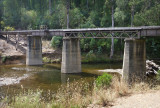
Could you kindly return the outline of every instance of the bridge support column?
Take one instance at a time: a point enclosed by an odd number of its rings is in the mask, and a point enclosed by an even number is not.
[[[42,61],[42,41],[40,36],[29,36],[26,38],[28,38],[27,42],[27,46],[26,59],[26,65],[42,65],[43,64]]]
[[[61,72],[62,73],[80,73],[81,71],[81,54],[80,47],[80,43],[78,38],[65,38],[64,36],[63,40],[63,44],[62,55]]]
[[[143,80],[146,72],[146,51],[145,40],[141,39],[125,39],[125,47],[124,51],[123,66],[123,73],[122,75],[124,80],[129,83],[133,83],[132,82],[137,80],[138,77],[139,80]]]

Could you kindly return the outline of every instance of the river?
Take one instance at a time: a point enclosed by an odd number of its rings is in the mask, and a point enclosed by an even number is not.
[[[65,85],[67,81],[71,82],[75,81],[82,80],[82,79],[88,82],[91,81],[93,81],[97,76],[103,74],[97,70],[110,69],[118,69],[122,68],[122,63],[116,63],[114,64],[82,64],[82,73],[78,74],[61,74],[60,68],[60,64],[46,64],[42,66],[36,66],[16,65],[1,65],[0,68],[0,99],[4,98],[6,96],[15,94],[19,94],[22,90],[23,89],[28,89],[35,90],[40,89],[44,91],[50,90],[52,91],[56,91],[60,86],[64,84]]]

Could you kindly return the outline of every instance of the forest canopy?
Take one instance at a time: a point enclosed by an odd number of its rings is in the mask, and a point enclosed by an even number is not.
[[[46,25],[50,29],[63,29],[67,28],[67,15],[69,15],[69,23],[68,28],[86,28],[107,27],[111,27],[116,26],[114,27],[147,26],[155,26],[160,25],[160,0],[0,0],[0,30],[8,30],[39,29],[41,25]],[[114,39],[112,42],[110,39],[104,40],[106,39],[100,39],[96,42],[95,39],[81,39],[81,47],[82,51],[87,52],[110,52],[111,45],[114,41],[115,47],[115,51],[123,53],[123,41]],[[159,57],[160,51],[159,39],[149,38],[147,40],[147,52],[151,55],[158,55]],[[56,43],[56,47],[60,47],[62,43],[59,40],[59,38],[55,38],[54,42]]]
[[[114,15],[115,25],[116,27],[123,26],[127,26],[125,27],[131,26],[131,23],[133,23],[133,26],[144,26],[159,25],[160,23],[160,1],[158,0],[0,0],[0,21],[1,29],[8,26],[12,27],[16,29],[39,29],[40,24],[41,25],[46,25],[49,27],[47,28],[56,29],[66,28],[67,26],[67,8],[67,1],[69,1],[69,12],[70,20],[69,27],[72,28],[84,28],[105,27],[111,27],[112,25],[112,21],[111,17],[112,13],[112,7],[114,4]]]

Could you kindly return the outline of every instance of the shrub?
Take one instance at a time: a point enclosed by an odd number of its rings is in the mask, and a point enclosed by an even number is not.
[[[51,59],[47,57],[43,57],[43,62],[46,63],[50,63],[51,61]]]
[[[112,78],[112,76],[110,74],[106,73],[102,74],[104,75],[98,77],[96,80],[96,86],[99,87],[104,87],[102,86],[106,87],[110,86]]]
[[[2,63],[5,63],[7,59],[7,56],[2,56],[2,60],[1,58]]]
[[[159,82],[160,80],[160,71],[159,69],[157,76],[156,77]]]
[[[4,31],[14,31],[15,29],[15,28],[8,26],[7,25],[4,29]]]
[[[61,48],[62,46],[62,37],[58,36],[54,36],[51,41],[51,46],[54,48]]]

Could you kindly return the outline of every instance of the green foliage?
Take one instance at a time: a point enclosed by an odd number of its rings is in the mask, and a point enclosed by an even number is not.
[[[147,26],[155,25],[159,25],[160,23],[160,18],[159,20],[160,14],[160,4],[156,4],[155,7],[153,7],[149,9],[142,12],[138,13],[135,15],[135,19],[134,22],[136,26],[149,25]]]
[[[102,76],[98,76],[98,78],[96,80],[96,86],[99,87],[106,87],[110,86],[112,80],[112,76],[110,74],[106,73],[105,72]]]
[[[100,54],[102,53],[102,47],[100,46],[99,45],[97,53]]]
[[[4,28],[4,31],[14,31],[15,29],[13,27],[7,26]]]
[[[90,49],[92,49],[92,50],[96,48],[96,41],[93,37],[90,42],[90,46],[89,44]]]
[[[21,19],[21,20],[23,23],[21,25],[28,29],[37,29],[36,24],[36,22],[38,18],[37,19],[38,15],[37,17],[37,12],[33,10],[27,10],[24,8],[20,9],[22,10]]]
[[[70,10],[70,28],[81,28],[81,23],[82,25],[84,21],[84,17],[79,8],[74,8]]]
[[[160,70],[159,70],[157,75],[156,78],[159,82],[160,80]]]
[[[70,0],[70,6],[69,15],[70,21],[69,28],[87,28],[108,27],[112,26],[111,14],[112,16],[112,7],[114,4],[114,13],[115,27],[123,26],[127,27],[131,26],[131,15],[133,10],[134,14],[133,25],[136,26],[151,26],[160,25],[160,0],[112,0],[98,0]],[[64,0],[51,0],[51,14],[49,8],[49,0],[41,0],[37,1],[33,0],[0,0],[0,29],[6,30],[23,29],[39,29],[40,25],[46,25],[50,29],[65,29],[67,25],[66,1]],[[111,44],[111,40],[109,39],[81,39],[81,51],[87,53],[91,51],[99,53],[110,52]],[[159,49],[158,41],[153,41],[150,38],[150,43],[156,43],[152,45],[150,45],[155,47],[147,47],[147,52],[155,50],[154,52],[148,53],[150,57],[151,54],[157,57],[160,57],[158,49]],[[115,54],[119,54],[119,52],[123,52],[123,42],[119,41],[114,41],[115,49]],[[60,38],[52,39],[52,46],[55,48],[59,48],[62,46],[62,42]]]
[[[4,21],[0,21],[0,27],[3,28],[5,27],[5,25]]]
[[[2,56],[1,61],[3,63],[5,63],[7,59],[7,56]]]
[[[51,46],[54,48],[61,48],[62,46],[62,37],[60,36],[53,36],[51,42]]]
[[[51,61],[51,59],[47,57],[43,57],[43,62],[46,63],[50,63]]]
[[[124,12],[125,11],[122,11],[118,8],[116,8],[115,11],[114,16],[115,14],[115,20],[118,24],[119,25],[124,25],[124,23],[126,16]]]
[[[94,53],[93,54],[93,50],[91,50],[87,53],[86,57],[88,61],[90,61],[96,59],[96,57]]]
[[[155,58],[159,58],[160,56],[159,57],[160,52],[159,48],[160,50],[160,37],[156,37],[152,38],[154,37],[149,38],[149,36],[146,40],[146,47],[147,49],[146,50],[148,58],[152,58],[150,59]]]

